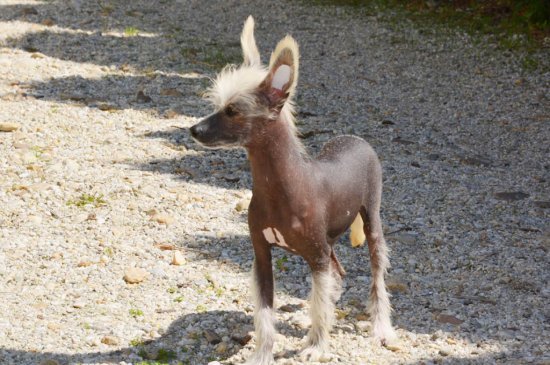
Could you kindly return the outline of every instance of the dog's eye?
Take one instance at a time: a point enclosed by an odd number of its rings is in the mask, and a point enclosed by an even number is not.
[[[231,104],[225,107],[225,113],[228,117],[232,117],[238,114],[238,110],[234,107],[235,106]]]

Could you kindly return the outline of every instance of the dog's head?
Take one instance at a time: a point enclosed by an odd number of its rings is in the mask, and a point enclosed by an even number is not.
[[[287,36],[280,41],[271,56],[269,69],[261,64],[260,55],[254,37],[254,20],[250,15],[245,23],[241,37],[241,42],[243,53],[243,63],[237,67],[233,65],[227,66],[219,73],[207,93],[207,97],[215,107],[215,111],[190,129],[191,134],[195,140],[208,147],[228,147],[245,146],[256,136],[260,135],[266,124],[283,117],[289,124],[294,129],[292,97],[295,91],[298,77],[298,45],[292,37]]]

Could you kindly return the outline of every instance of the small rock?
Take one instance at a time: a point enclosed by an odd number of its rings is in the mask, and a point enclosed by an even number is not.
[[[241,345],[241,346],[245,346],[252,338],[253,337],[249,334],[233,334],[231,337],[231,339],[235,341]]]
[[[365,332],[369,330],[371,327],[371,323],[367,321],[359,321],[355,323],[355,325],[356,329],[361,332]]]
[[[393,352],[400,352],[402,351],[401,347],[398,346],[394,344],[384,344],[384,347],[389,350]]]
[[[137,94],[136,97],[136,101],[140,103],[148,103],[152,101],[151,97],[147,96],[141,89]]]
[[[392,138],[392,142],[394,142],[406,145],[410,145],[415,144],[415,142],[408,140],[400,138],[402,137],[397,137],[393,139]]]
[[[217,361],[212,361],[207,364],[208,365],[221,365],[221,363]]]
[[[118,345],[119,341],[116,337],[112,336],[105,336],[101,339],[101,343],[112,346],[114,346]]]
[[[58,361],[51,359],[46,359],[48,360],[44,360],[39,363],[39,365],[60,365]]]
[[[417,239],[416,235],[408,234],[409,233],[404,233],[402,234],[397,235],[393,236],[389,236],[392,238],[402,243],[407,244],[413,244],[415,243]]]
[[[444,356],[448,356],[449,354],[449,352],[445,350],[441,349],[440,351],[439,349],[439,355]]]
[[[20,125],[16,123],[5,122],[1,122],[3,123],[0,123],[0,132],[11,132],[19,129],[20,127]]]
[[[130,284],[134,284],[139,283],[145,280],[148,275],[148,273],[145,269],[133,267],[125,269],[124,279],[125,281]]]
[[[113,105],[108,103],[101,103],[99,104],[98,104],[97,108],[102,111],[113,111],[117,109],[116,106]]]
[[[183,264],[185,263],[185,259],[181,251],[176,250],[173,252],[173,256],[171,264],[174,265],[178,266]]]
[[[463,163],[467,165],[476,166],[491,166],[493,162],[489,159],[483,156],[475,155],[477,156],[464,156],[460,157],[460,161]]]
[[[42,222],[42,217],[33,215],[28,217],[29,222],[35,225],[40,225]]]
[[[309,318],[300,314],[295,314],[291,319],[292,324],[293,324],[299,328],[302,329],[308,329],[310,325],[310,321]]]
[[[248,199],[242,199],[236,204],[235,209],[238,212],[240,212],[244,210],[248,209],[250,202],[250,200]]]
[[[37,15],[38,13],[38,11],[33,7],[25,7],[21,9],[20,14],[23,15]]]
[[[401,282],[390,280],[388,280],[387,285],[388,290],[395,293],[395,292],[406,293],[408,290],[408,288],[406,284]]]
[[[534,204],[538,207],[544,209],[549,209],[550,207],[550,201],[534,201]]]
[[[238,182],[240,180],[240,176],[239,176],[235,174],[227,174],[223,175],[223,177],[226,181],[231,182]]]
[[[46,26],[53,26],[55,23],[53,19],[49,18],[45,19],[40,23]]]
[[[499,200],[510,201],[522,200],[530,196],[528,193],[526,193],[519,191],[515,191],[517,192],[499,192],[494,194],[495,198]]]
[[[221,342],[221,338],[215,331],[206,329],[208,330],[204,330],[204,335],[209,344],[217,344]]]
[[[164,224],[167,226],[171,224],[175,221],[174,217],[171,216],[164,213],[156,213],[158,214],[154,214],[151,218],[151,220],[155,221],[160,224]]]
[[[73,303],[72,307],[75,308],[80,309],[84,307],[85,306],[85,302],[81,301],[77,301]]]
[[[50,322],[50,323],[47,324],[47,327],[49,331],[56,333],[61,329],[61,326],[59,324]]]
[[[228,351],[228,347],[227,343],[223,342],[220,342],[216,347],[216,352],[219,354],[223,354]]]
[[[26,165],[31,164],[36,162],[37,160],[36,154],[32,151],[27,150],[21,154],[21,159],[22,163]]]
[[[17,149],[30,149],[31,147],[30,145],[24,142],[14,142],[13,145],[14,148]]]
[[[438,322],[442,323],[446,323],[455,325],[459,325],[463,323],[464,321],[457,318],[451,315],[443,314],[439,314],[436,319],[437,319]]]
[[[168,109],[164,114],[164,118],[168,119],[172,119],[175,118],[179,115],[175,110],[171,109]]]
[[[165,96],[167,96],[180,97],[184,95],[181,92],[174,88],[165,88],[167,89],[163,89],[160,91],[160,95]]]
[[[291,313],[296,311],[296,307],[291,305],[286,304],[279,307],[279,310],[282,310],[280,311]]]

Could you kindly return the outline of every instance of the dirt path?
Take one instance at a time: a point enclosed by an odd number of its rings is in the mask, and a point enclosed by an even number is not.
[[[314,153],[327,139],[342,133],[355,133],[371,142],[383,161],[385,176],[383,219],[392,254],[389,280],[399,341],[392,349],[379,346],[369,335],[370,323],[364,313],[370,278],[367,250],[351,248],[345,236],[337,252],[348,274],[331,343],[340,364],[549,363],[549,227],[550,184],[549,75],[525,71],[518,56],[500,51],[489,42],[459,34],[420,29],[405,21],[397,23],[356,8],[322,8],[289,3],[241,1],[212,2],[192,1],[125,2],[0,0],[0,129],[13,130],[0,133],[0,364],[147,364],[162,363],[205,364],[209,362],[239,363],[251,353],[255,341],[245,338],[253,326],[248,282],[252,256],[246,224],[246,210],[235,209],[238,203],[249,198],[251,182],[244,151],[209,151],[192,143],[186,129],[211,110],[200,97],[214,73],[227,63],[240,61],[239,32],[247,15],[254,14],[258,27],[255,33],[265,62],[275,42],[289,32],[301,45],[301,66],[298,93],[298,118],[307,148]],[[298,364],[296,355],[307,329],[308,270],[301,259],[275,251],[279,333],[276,349],[277,364]],[[145,269],[145,281],[129,285],[123,278],[129,267]],[[176,249],[184,255],[182,265],[170,265]]]

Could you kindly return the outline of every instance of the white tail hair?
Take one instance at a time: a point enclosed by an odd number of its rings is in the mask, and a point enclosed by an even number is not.
[[[351,230],[350,237],[352,247],[359,247],[363,245],[366,239],[366,237],[364,231],[364,223],[360,214],[359,212],[356,217],[351,226]]]

